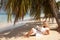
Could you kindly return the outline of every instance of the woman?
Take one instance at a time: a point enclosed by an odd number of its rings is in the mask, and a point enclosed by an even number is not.
[[[46,20],[44,21],[43,22],[43,26],[46,31],[45,34],[49,34],[50,33],[49,30],[49,24]]]
[[[31,35],[41,36],[42,35],[48,35],[49,33],[49,26],[47,22],[45,21],[44,20],[43,25],[42,27],[37,26],[36,28],[32,28],[26,35],[25,33],[25,37],[29,37]]]

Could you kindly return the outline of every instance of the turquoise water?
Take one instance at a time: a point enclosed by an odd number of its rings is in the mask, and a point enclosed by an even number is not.
[[[1,10],[0,11],[0,23],[3,22],[7,22],[7,15],[5,11]],[[26,13],[26,17],[25,15],[24,20],[27,19],[27,20],[32,18],[31,16],[30,18],[29,12],[30,14],[29,10],[27,15]],[[45,14],[41,14],[41,17],[45,16],[43,15]],[[14,19],[14,16],[12,14],[12,19]]]
[[[7,22],[7,14],[0,14],[0,23],[3,22]],[[31,17],[27,14],[24,18],[25,19],[29,19]],[[12,14],[12,19],[14,19],[14,16]]]
[[[1,15],[0,13],[0,22],[7,22],[7,15]]]
[[[3,22],[7,22],[7,12],[3,9],[1,9],[0,12],[0,23]],[[24,18],[28,19],[30,16],[27,14]],[[14,19],[13,15],[12,14],[12,19]]]
[[[7,22],[7,14],[0,14],[0,23],[3,22]],[[25,14],[27,15],[24,17],[24,20],[29,19],[33,18],[32,17],[31,18],[29,14]],[[12,19],[14,19],[14,16],[12,14]],[[43,13],[41,17],[45,16],[43,15]]]
[[[0,14],[0,22],[7,22],[7,14]],[[13,19],[13,16],[12,17]]]

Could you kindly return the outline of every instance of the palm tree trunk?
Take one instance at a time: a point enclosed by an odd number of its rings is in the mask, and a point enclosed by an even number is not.
[[[19,10],[21,10],[17,8],[19,7],[16,7],[17,11],[16,9],[16,16],[14,21],[14,25],[18,20],[19,16]]]
[[[47,20],[47,17],[44,19]]]
[[[50,16],[49,18],[49,23],[50,21]]]
[[[54,18],[54,17],[50,19],[52,19],[52,23],[54,23]]]
[[[51,9],[53,12],[54,16],[56,19],[57,23],[59,27],[60,30],[60,20],[58,16],[60,16],[60,15],[57,14],[60,14],[58,8],[57,10],[56,1],[54,0],[49,0],[49,2]]]

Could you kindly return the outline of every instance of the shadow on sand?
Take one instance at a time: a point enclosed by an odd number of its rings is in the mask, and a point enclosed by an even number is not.
[[[40,22],[33,22],[32,23],[28,23],[24,24],[26,25],[20,26],[11,30],[8,30],[4,32],[0,33],[0,38],[5,38],[6,39],[14,37],[15,38],[23,36],[25,32],[26,33],[28,31],[32,28],[37,26],[37,25],[41,26]],[[57,31],[56,29],[55,31]],[[58,32],[60,32],[59,30]]]
[[[60,27],[58,27],[56,31],[60,33]]]
[[[8,38],[16,37],[14,38],[19,37],[20,37],[24,35],[24,33],[28,31],[33,27],[38,26],[36,25],[40,25],[40,22],[35,22],[37,23],[33,22],[31,23],[27,23],[24,25],[14,29],[5,31],[5,32],[0,33],[0,38],[4,38],[3,37],[7,39]]]

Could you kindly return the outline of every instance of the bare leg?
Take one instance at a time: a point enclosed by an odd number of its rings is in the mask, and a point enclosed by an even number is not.
[[[29,37],[32,33],[34,33],[33,27],[25,36],[25,37]]]

